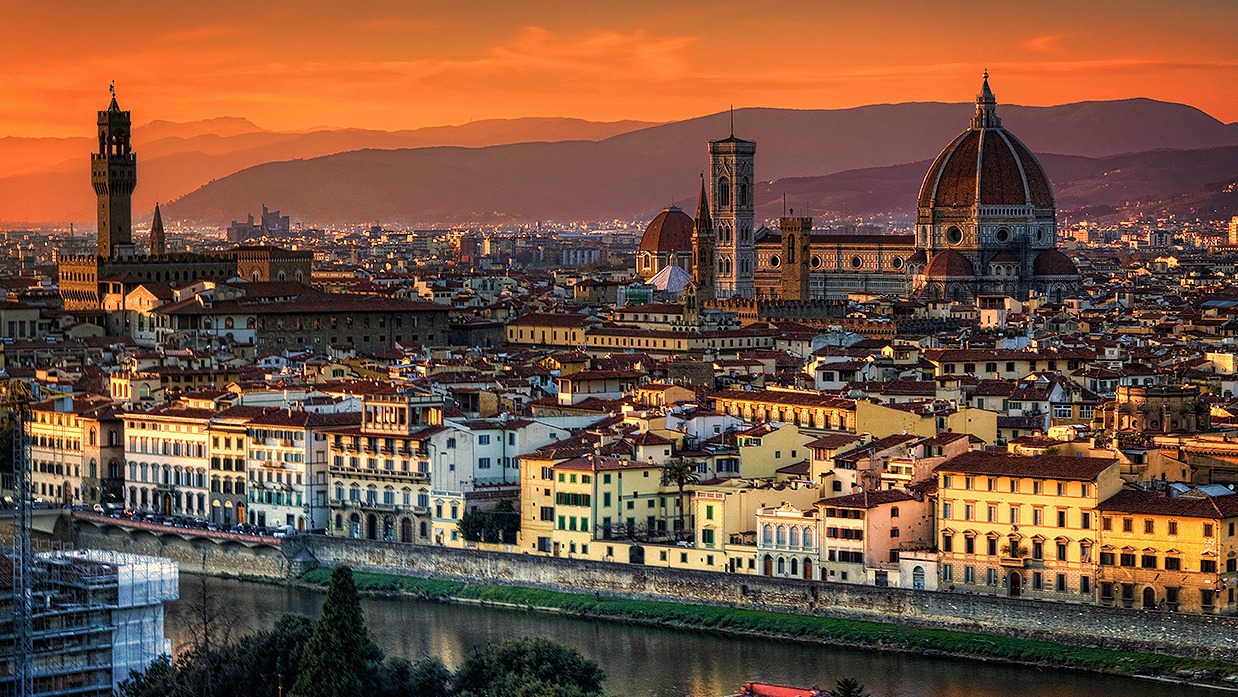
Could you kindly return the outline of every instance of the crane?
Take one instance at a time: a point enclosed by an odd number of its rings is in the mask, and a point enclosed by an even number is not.
[[[26,425],[31,399],[31,390],[24,382],[11,378],[0,384],[0,408],[11,432],[11,460],[13,471],[14,498],[16,507],[12,523],[13,528],[11,557],[12,565],[13,619],[15,639],[13,672],[15,688],[14,693],[18,697],[28,697],[33,694],[33,642],[31,580],[32,553],[31,548],[31,499],[28,478],[28,440]]]

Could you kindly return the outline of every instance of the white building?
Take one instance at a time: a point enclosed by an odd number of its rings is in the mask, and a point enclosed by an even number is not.
[[[429,439],[433,544],[463,545],[458,530],[459,519],[466,511],[490,509],[498,500],[519,498],[520,490],[519,457],[558,440],[571,437],[570,428],[585,426],[592,417],[558,417],[534,419],[508,419],[505,414],[502,418],[448,420],[443,423],[446,429]]]
[[[272,527],[289,525],[301,530],[328,527],[330,514],[327,500],[328,488],[328,431],[360,423],[360,413],[326,414],[277,408],[264,410],[261,414],[252,417],[247,425],[248,521],[252,524]]]
[[[172,405],[145,411],[126,412],[123,416],[126,437],[125,458],[128,471],[126,499],[130,508],[162,515],[179,515],[205,518],[210,515],[208,473],[210,456],[208,426],[214,411]]]

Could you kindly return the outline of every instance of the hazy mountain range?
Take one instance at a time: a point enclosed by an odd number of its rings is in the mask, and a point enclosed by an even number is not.
[[[293,134],[268,132],[242,119],[218,119],[190,124],[151,123],[134,131],[140,169],[134,217],[148,216],[155,199],[167,202],[164,219],[223,224],[269,204],[298,220],[321,222],[375,221],[416,224],[585,219],[628,219],[651,215],[669,202],[692,208],[707,161],[706,143],[730,133],[726,113],[658,125],[635,122],[595,123],[566,119],[524,119],[398,132],[325,129]],[[1238,179],[1238,124],[1225,124],[1190,106],[1142,99],[1040,107],[998,106],[1004,124],[1042,158],[1062,210],[1169,207],[1177,212],[1236,210],[1232,184]],[[734,113],[736,135],[758,141],[759,217],[777,216],[785,192],[789,205],[816,215],[826,212],[855,216],[910,212],[928,161],[968,124],[972,104],[912,103],[839,110],[740,109]],[[91,139],[3,139],[0,146],[6,176],[0,179],[0,220],[90,220],[93,213],[87,162]]]
[[[223,117],[188,123],[157,121],[134,128],[133,145],[139,161],[138,187],[134,196],[135,216],[148,216],[156,201],[167,201],[242,169],[266,162],[314,157],[368,148],[414,148],[443,145],[473,147],[525,141],[594,140],[652,125],[640,121],[595,122],[565,118],[532,118],[476,121],[467,124],[391,132],[374,130],[325,128],[298,133],[268,131],[242,118]],[[96,146],[92,137],[48,138],[0,137],[0,221],[93,221],[94,205],[90,185],[89,155]]]

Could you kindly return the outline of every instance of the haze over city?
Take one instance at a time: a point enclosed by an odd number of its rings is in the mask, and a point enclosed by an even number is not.
[[[0,91],[0,545],[0,694],[97,697],[973,697],[1195,697],[1238,685],[1238,64],[1235,2],[628,2],[45,2],[0,0],[0,57],[10,69]]]

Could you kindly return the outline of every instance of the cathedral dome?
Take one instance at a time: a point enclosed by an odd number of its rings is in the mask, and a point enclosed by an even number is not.
[[[641,239],[639,252],[690,252],[692,248],[691,240],[694,224],[694,220],[681,209],[672,205],[667,208],[652,220],[647,227]]]
[[[1076,265],[1068,256],[1055,249],[1043,252],[1035,260],[1033,268],[1035,276],[1075,276],[1079,273]]]
[[[937,279],[967,277],[974,277],[974,269],[970,261],[960,253],[950,250],[935,253],[924,273],[925,277]]]
[[[1026,146],[1002,126],[995,110],[996,101],[989,87],[986,74],[982,90],[977,99],[977,112],[968,129],[954,139],[938,156],[928,170],[920,191],[918,202],[919,208],[969,208],[979,205],[1028,205],[1038,208],[1054,208],[1054,202],[1049,180],[1039,162]]]

